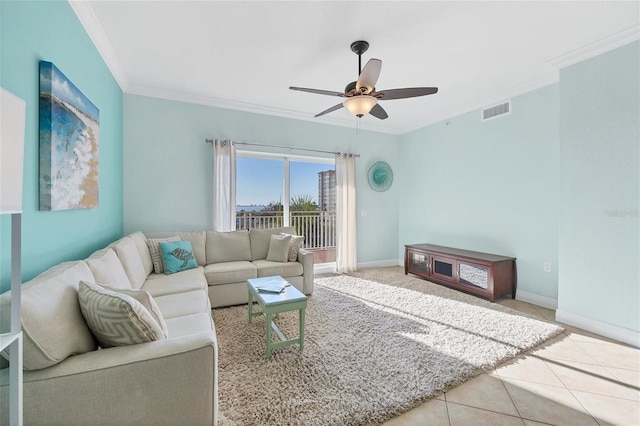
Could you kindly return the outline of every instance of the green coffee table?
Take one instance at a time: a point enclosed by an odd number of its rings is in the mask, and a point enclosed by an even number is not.
[[[259,292],[257,288],[268,284],[289,283],[280,276],[271,276],[247,280],[248,292],[248,312],[249,324],[254,316],[265,315],[266,351],[266,358],[271,360],[271,351],[281,347],[294,344],[298,344],[301,352],[304,346],[304,333],[305,311],[307,304],[307,297],[293,286],[289,284],[282,293],[269,293]],[[293,310],[299,310],[299,335],[294,338],[287,339],[277,326],[273,321],[274,315]],[[253,306],[254,300],[261,306],[262,311],[253,312]],[[272,342],[272,331],[278,336],[279,341]]]

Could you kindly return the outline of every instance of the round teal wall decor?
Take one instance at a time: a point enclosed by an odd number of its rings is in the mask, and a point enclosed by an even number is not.
[[[369,184],[372,189],[376,191],[381,192],[385,191],[391,187],[393,180],[393,172],[391,168],[387,163],[382,161],[378,161],[371,166],[368,172],[368,178]]]

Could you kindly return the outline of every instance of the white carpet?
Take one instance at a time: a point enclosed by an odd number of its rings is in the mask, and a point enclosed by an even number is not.
[[[246,306],[214,309],[214,314],[219,346],[219,403],[221,425],[354,425],[377,424],[394,417],[449,389],[561,332],[563,328],[530,317],[505,307],[400,273],[398,268],[376,268],[351,275],[316,277],[314,294],[310,297],[306,314],[305,348],[301,354],[296,345],[274,350],[271,362],[265,359],[264,318],[259,316],[249,325]],[[287,312],[276,321],[286,335],[297,336],[297,312]]]

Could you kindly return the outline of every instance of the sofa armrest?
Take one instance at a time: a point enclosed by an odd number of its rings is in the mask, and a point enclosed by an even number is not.
[[[302,248],[298,250],[298,256],[297,261],[303,265],[303,293],[310,296],[313,292],[314,284],[314,258],[312,252]]]
[[[71,357],[56,365],[42,370],[24,372],[24,424],[93,424],[97,423],[149,425],[170,424],[214,425],[217,421],[218,395],[218,353],[215,334],[211,331],[130,346],[99,350]],[[8,398],[8,388],[4,383],[6,378],[2,377],[1,399]]]

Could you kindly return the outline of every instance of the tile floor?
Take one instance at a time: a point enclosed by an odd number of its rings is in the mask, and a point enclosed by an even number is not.
[[[508,362],[457,387],[386,423],[385,426],[416,425],[441,426],[521,425],[640,425],[640,350],[570,326],[562,325],[567,329],[564,333]],[[554,311],[516,300],[502,299],[497,303],[552,321],[556,318]]]

